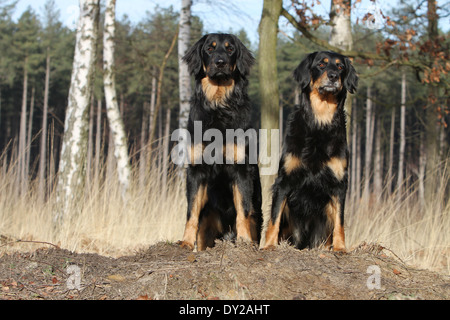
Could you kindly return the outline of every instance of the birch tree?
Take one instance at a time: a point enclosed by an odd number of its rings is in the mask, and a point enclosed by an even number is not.
[[[351,23],[351,0],[332,0],[331,3],[330,17],[331,31],[329,41],[330,45],[334,46],[346,51],[351,51],[353,47],[353,41]],[[347,117],[348,123],[351,123],[352,101],[351,97],[347,97],[345,104],[345,108],[347,113]],[[349,138],[350,130],[350,126],[347,126],[347,138]]]
[[[130,174],[130,168],[128,152],[128,145],[123,122],[121,117],[116,94],[116,90],[114,68],[114,51],[115,47],[114,43],[115,27],[115,14],[116,0],[108,0],[106,5],[104,29],[103,50],[104,85],[107,115],[114,146],[114,156],[116,160],[118,177],[122,195],[126,200],[126,194],[129,186]]]
[[[339,48],[346,51],[351,51],[353,46],[353,42],[351,26],[351,0],[331,0],[330,23],[332,25],[329,41],[331,45]]]
[[[62,144],[57,187],[57,208],[54,221],[57,228],[69,214],[70,205],[76,201],[82,190],[83,179],[85,174],[84,169],[85,165],[87,145],[88,113],[90,103],[95,72],[96,50],[96,45],[98,36],[99,4],[100,0],[80,0],[80,14],[77,27],[77,32],[72,74],[65,120],[63,143]]]
[[[179,76],[180,111],[179,118],[179,128],[187,128],[187,124],[189,115],[191,91],[190,77],[187,64],[182,61],[182,57],[184,56],[188,49],[190,41],[191,17],[191,12],[192,0],[181,0],[181,7],[179,27],[178,48]]]
[[[404,160],[406,140],[405,131],[405,127],[406,105],[405,107],[406,99],[406,77],[405,72],[402,73],[401,92],[401,101],[400,124],[400,135],[399,158],[398,166],[397,185],[397,195],[399,199],[402,195],[402,188],[403,184]]]

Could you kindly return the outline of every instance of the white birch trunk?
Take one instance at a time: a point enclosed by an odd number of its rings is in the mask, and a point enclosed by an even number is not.
[[[59,167],[59,174],[57,188],[57,208],[54,221],[58,227],[68,215],[70,206],[78,197],[82,188],[83,183],[87,144],[88,114],[95,72],[96,50],[96,46],[98,35],[99,0],[80,0],[80,14],[77,29],[75,52],[65,122],[64,134]]]
[[[186,53],[189,47],[191,22],[191,12],[192,0],[181,0],[181,5],[179,29],[178,48],[179,76],[180,109],[179,120],[179,128],[187,128],[188,119],[190,107],[189,101],[191,96],[191,90],[190,77],[187,64],[182,61],[182,58]]]
[[[330,44],[343,50],[348,51],[352,49],[353,42],[351,28],[351,0],[332,0],[331,3],[330,19],[330,23],[332,27],[330,36],[329,41]]]
[[[106,105],[107,114],[109,125],[113,140],[114,146],[114,156],[116,160],[118,177],[122,194],[125,200],[129,186],[130,178],[130,168],[128,152],[128,145],[123,122],[121,117],[116,95],[114,67],[114,52],[115,46],[114,42],[115,30],[115,14],[116,0],[108,0],[106,5],[104,31],[103,46],[103,51],[104,61],[103,65],[104,71],[104,85]]]
[[[406,105],[405,107],[406,99],[406,75],[404,71],[402,74],[401,104],[400,125],[400,137],[399,158],[398,169],[397,182],[397,186],[398,198],[400,198],[402,194],[402,190],[404,175],[403,176],[404,168],[404,163],[405,143],[406,145],[405,138],[405,125]]]

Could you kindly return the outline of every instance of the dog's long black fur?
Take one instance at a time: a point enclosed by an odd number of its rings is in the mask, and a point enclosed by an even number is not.
[[[199,163],[192,154],[206,148],[210,142],[205,140],[199,147],[194,140],[194,121],[201,121],[203,132],[211,128],[220,130],[225,141],[226,129],[241,129],[246,130],[250,128],[250,104],[247,92],[247,77],[254,62],[254,58],[251,53],[236,36],[228,34],[209,34],[204,36],[190,48],[183,59],[188,65],[190,73],[195,77],[195,91],[192,98],[188,126],[192,141],[190,163],[187,169],[186,193],[188,206],[186,227],[181,245],[188,248],[201,250],[214,245],[214,240],[221,237],[242,239],[259,243],[262,223],[260,178],[257,164],[248,164],[248,140],[245,152],[246,160],[227,164],[224,158],[223,164],[206,164],[204,160]]]
[[[265,248],[275,247],[280,239],[286,239],[299,249],[316,247],[323,244],[337,251],[345,251],[344,220],[345,197],[348,183],[348,151],[346,135],[346,114],[344,108],[347,92],[355,92],[358,80],[355,69],[348,58],[333,52],[314,52],[306,57],[294,71],[294,77],[301,89],[300,105],[289,116],[284,144],[277,177],[273,187],[273,199],[270,219],[266,234]]]

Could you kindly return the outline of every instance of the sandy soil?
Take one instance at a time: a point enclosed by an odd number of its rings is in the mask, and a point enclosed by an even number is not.
[[[215,247],[202,252],[191,252],[173,243],[159,243],[133,255],[115,259],[94,254],[76,253],[57,248],[42,248],[30,253],[4,253],[0,258],[0,299],[59,299],[114,300],[118,299],[135,300],[220,300],[228,299],[263,300],[281,299],[286,300],[345,299],[370,300],[377,299],[433,299],[445,300],[450,299],[450,276],[424,270],[420,270],[405,264],[390,251],[376,244],[363,244],[346,254],[338,254],[323,250],[297,250],[285,244],[272,251],[260,250],[248,244],[236,244],[225,241],[218,241]]]

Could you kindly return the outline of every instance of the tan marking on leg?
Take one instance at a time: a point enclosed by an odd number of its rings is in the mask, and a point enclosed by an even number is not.
[[[278,242],[280,228],[280,224],[282,216],[284,213],[286,207],[286,198],[282,203],[276,219],[274,223],[271,218],[270,219],[265,238],[265,243],[263,249],[269,249],[277,246]]]
[[[223,232],[222,223],[221,225],[220,217],[218,213],[214,211],[208,213],[208,216],[203,218],[200,223],[199,229],[197,237],[197,247],[198,251],[202,251],[209,247],[214,247],[214,242],[218,235]]]
[[[347,160],[345,159],[340,158],[336,157],[332,157],[326,164],[333,172],[336,177],[338,180],[342,180],[344,177],[347,166]]]
[[[284,169],[287,174],[289,174],[293,171],[301,167],[302,164],[302,160],[298,157],[297,156],[290,153],[287,153],[284,158]]]
[[[186,223],[184,235],[181,244],[182,247],[189,247],[190,249],[194,249],[197,238],[198,229],[199,225],[199,221],[200,213],[203,208],[208,200],[207,193],[207,186],[205,185],[200,186],[194,199],[192,205],[189,219]]]
[[[338,251],[345,252],[345,236],[344,227],[341,222],[341,207],[339,201],[336,197],[332,197],[332,199],[325,208],[328,220],[329,228],[329,232],[327,240],[327,245],[329,246],[331,237],[332,239],[333,251]]]
[[[237,185],[233,185],[233,199],[237,215],[236,218],[236,224],[237,240],[241,239],[245,241],[252,241],[251,225],[250,221],[251,211],[246,218],[245,211],[243,206],[243,202],[242,195]]]

